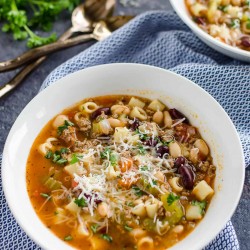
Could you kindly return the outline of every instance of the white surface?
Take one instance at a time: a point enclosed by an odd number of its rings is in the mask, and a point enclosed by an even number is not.
[[[218,166],[215,187],[215,194],[205,217],[193,232],[181,242],[175,245],[172,249],[200,249],[209,243],[220,231],[232,215],[238,203],[242,190],[244,178],[243,154],[237,133],[230,119],[220,105],[207,93],[195,84],[185,78],[166,70],[150,66],[135,64],[109,64],[88,68],[69,75],[44,90],[30,102],[18,117],[9,134],[4,148],[2,172],[4,191],[9,205],[17,221],[32,239],[45,249],[57,250],[72,249],[47,229],[34,212],[27,193],[25,179],[27,158],[33,142],[40,131],[48,121],[65,108],[85,98],[111,94],[127,94],[159,99],[170,107],[175,107],[185,114],[195,126],[199,127],[201,134],[209,144],[215,164]],[[220,123],[214,122],[220,116]]]
[[[236,47],[231,46],[218,40],[214,38],[204,31],[193,21],[191,16],[189,13],[184,0],[169,0],[172,6],[178,15],[187,26],[205,43],[212,48],[218,51],[219,52],[236,59],[248,62],[250,62],[250,52],[245,50],[240,49]]]

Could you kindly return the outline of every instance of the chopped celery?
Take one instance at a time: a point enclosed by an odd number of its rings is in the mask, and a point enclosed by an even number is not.
[[[50,190],[56,190],[61,188],[62,184],[61,182],[56,180],[52,177],[46,177],[44,181],[44,185]]]
[[[170,213],[168,214],[167,212],[166,219],[170,225],[174,225],[174,224],[178,223],[183,216],[184,215],[183,208],[179,200],[175,200],[170,204],[168,201],[168,200],[170,193],[167,193],[161,196],[161,200],[166,211]]]
[[[144,228],[148,231],[153,232],[155,232],[156,228],[156,223],[154,223],[153,219],[147,218],[145,219],[144,219],[142,223]]]

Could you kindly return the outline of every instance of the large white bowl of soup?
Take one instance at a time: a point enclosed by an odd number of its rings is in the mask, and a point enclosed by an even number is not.
[[[140,249],[201,249],[214,239],[233,214],[241,195],[244,177],[244,160],[240,141],[233,123],[220,105],[205,91],[194,83],[183,77],[169,71],[150,66],[135,64],[111,64],[91,67],[66,76],[41,92],[30,102],[18,117],[9,134],[4,149],[2,171],[4,191],[10,208],[19,224],[31,238],[44,249]]]
[[[170,0],[172,6],[178,15],[187,26],[205,43],[212,48],[230,57],[243,61],[250,62],[250,9],[249,1],[242,0]]]

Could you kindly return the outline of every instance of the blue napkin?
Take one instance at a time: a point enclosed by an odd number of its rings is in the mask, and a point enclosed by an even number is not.
[[[227,57],[214,51],[201,42],[182,22],[173,12],[153,11],[141,15],[119,30],[115,32],[112,36],[102,42],[98,43],[61,65],[50,74],[42,85],[41,90],[67,74],[77,71],[84,68],[100,64],[120,62],[129,62],[147,64],[152,65],[171,70],[188,78],[198,84],[207,91],[222,105],[233,121],[239,133],[244,148],[246,167],[250,162],[250,129],[249,125],[250,117],[250,68],[245,64]],[[40,249],[20,228],[13,217],[6,203],[3,193],[2,187],[0,184],[0,249]],[[239,249],[239,245],[232,223],[228,222],[220,233],[204,250],[217,250],[226,249],[235,250]]]

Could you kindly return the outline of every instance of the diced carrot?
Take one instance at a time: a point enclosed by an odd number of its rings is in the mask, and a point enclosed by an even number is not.
[[[119,163],[121,171],[121,172],[125,172],[131,168],[133,164],[133,162],[132,158],[129,158],[123,161],[120,161]]]
[[[75,188],[78,184],[76,181],[72,180],[72,188]]]
[[[38,190],[35,190],[33,193],[34,198],[35,197],[39,197],[40,195],[40,194]]]
[[[118,185],[125,188],[126,189],[132,188],[130,187],[135,184],[137,181],[135,180],[131,181],[131,179],[129,178],[125,179],[126,180],[122,179],[119,179],[118,181]]]

